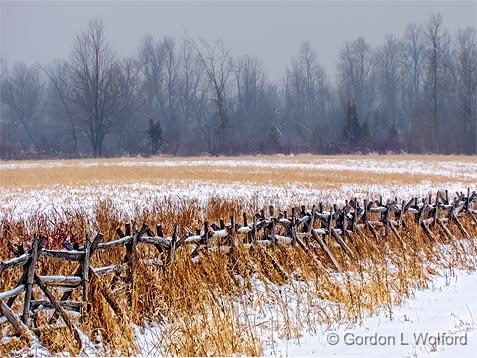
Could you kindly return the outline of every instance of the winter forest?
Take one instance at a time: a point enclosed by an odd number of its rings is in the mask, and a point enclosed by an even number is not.
[[[291,57],[289,65],[281,79],[271,80],[260,59],[247,54],[236,58],[222,41],[212,42],[185,34],[179,37],[154,38],[144,34],[134,56],[125,58],[118,55],[108,39],[107,24],[100,18],[92,19],[72,41],[70,56],[47,64],[1,63],[1,106],[0,149],[1,159],[57,158],[165,155],[214,155],[314,153],[327,154],[366,152],[451,153],[476,154],[477,150],[477,35],[475,27],[461,28],[454,34],[446,31],[445,20],[438,12],[421,24],[409,24],[401,34],[384,36],[381,44],[374,48],[363,38],[351,39],[343,45],[336,59],[336,75],[330,76],[320,64],[320,54],[305,40],[296,54],[282,54]]]

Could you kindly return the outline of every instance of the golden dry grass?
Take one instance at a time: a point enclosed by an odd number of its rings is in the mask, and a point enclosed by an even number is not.
[[[330,237],[325,239],[343,270],[338,276],[332,273],[333,267],[324,254],[312,240],[306,240],[312,251],[325,266],[325,270],[314,265],[312,261],[300,248],[278,247],[270,249],[256,248],[250,251],[239,245],[230,255],[214,252],[200,254],[200,264],[193,263],[190,258],[190,252],[184,248],[179,249],[172,264],[165,273],[160,267],[139,264],[135,273],[136,278],[132,306],[128,305],[128,289],[121,281],[112,289],[111,277],[93,278],[90,298],[91,310],[86,321],[81,324],[81,328],[102,355],[132,355],[138,353],[133,325],[146,326],[153,322],[160,325],[160,333],[154,337],[152,350],[157,354],[187,356],[259,355],[264,352],[260,338],[267,331],[274,330],[279,337],[290,339],[299,336],[300,332],[334,324],[356,322],[381,309],[390,310],[416,289],[424,287],[437,270],[475,269],[477,249],[473,241],[459,239],[450,241],[434,229],[438,242],[431,242],[408,215],[406,228],[401,232],[405,245],[392,235],[378,243],[368,232],[353,235],[347,242],[357,257],[350,261]],[[94,228],[104,233],[106,242],[116,238],[115,229],[121,224],[117,209],[110,201],[98,204],[95,218],[91,221],[79,216],[67,216],[63,221],[47,226],[48,218],[31,218],[49,239],[49,248],[60,247],[66,235],[72,235],[73,241],[81,242],[85,232]],[[166,233],[170,233],[174,224],[191,227],[191,221],[202,226],[202,220],[197,216],[199,208],[189,204],[177,209],[172,203],[160,202],[135,218],[137,223],[146,222],[151,226],[159,222],[165,224]],[[42,344],[52,352],[66,351],[77,355],[78,349],[69,331],[63,329],[41,331],[40,338]],[[3,222],[1,234],[3,255],[8,255],[5,241],[18,242],[28,238],[25,222]],[[36,272],[41,275],[54,274],[70,275],[76,269],[76,265],[41,257]],[[238,202],[214,200],[209,203],[209,219],[215,221],[229,214],[239,216],[242,208]],[[91,264],[96,267],[120,263],[125,253],[124,247],[95,254]],[[137,254],[139,259],[163,258],[154,247],[139,245]],[[115,312],[101,293],[101,286],[114,290],[113,300],[123,308],[123,312]],[[244,313],[268,312],[271,306],[274,314],[267,322],[256,322]],[[21,272],[11,276],[2,275],[1,289],[13,287]],[[477,235],[476,228],[467,219],[463,223],[472,235]],[[459,230],[453,226],[453,234],[460,238]],[[73,297],[78,300],[80,292],[76,292]],[[20,298],[14,308],[20,309]],[[281,293],[288,289],[288,298]],[[297,301],[301,306],[297,312]]]
[[[132,306],[128,304],[128,288],[120,279],[113,289],[110,277],[92,278],[90,297],[91,310],[86,321],[77,323],[95,346],[99,355],[133,355],[140,351],[134,333],[134,325],[146,327],[152,324],[160,326],[160,332],[152,339],[150,350],[157,355],[202,356],[263,355],[262,334],[274,330],[280,338],[295,338],[305,330],[314,330],[320,325],[325,327],[339,323],[354,323],[381,309],[391,310],[415,290],[426,286],[437,270],[476,269],[477,248],[474,241],[463,239],[455,226],[450,229],[458,239],[450,240],[435,228],[436,242],[430,242],[409,214],[406,227],[401,233],[405,244],[392,235],[378,243],[366,230],[363,235],[356,233],[346,241],[357,257],[350,261],[330,237],[324,238],[344,272],[333,274],[333,266],[319,247],[310,239],[304,240],[326,269],[318,268],[300,248],[282,247],[246,250],[241,244],[230,254],[200,252],[200,264],[192,263],[188,250],[180,248],[168,270],[139,264],[136,271]],[[194,167],[182,165],[167,168],[143,166],[135,167],[113,166],[81,167],[76,165],[59,168],[0,169],[1,187],[26,190],[53,185],[75,185],[138,182],[166,182],[186,179],[219,183],[235,182],[280,185],[291,182],[308,184],[316,188],[326,187],[333,188],[341,184],[412,184],[426,180],[433,184],[446,183],[457,177],[460,182],[475,186],[475,181],[458,174],[417,176],[396,173],[372,176],[368,172],[333,170],[302,170],[267,168]],[[22,218],[6,215],[0,226],[0,259],[12,257],[6,243],[30,243],[33,232],[48,237],[48,248],[62,248],[65,240],[81,243],[88,232],[95,231],[104,233],[104,242],[116,239],[115,229],[123,224],[119,208],[110,201],[98,202],[92,217],[80,211],[66,211],[62,216],[53,218],[44,215]],[[232,216],[241,217],[242,211],[256,212],[259,208],[244,202],[211,198],[204,207],[193,201],[174,202],[166,200],[149,203],[132,218],[138,225],[146,223],[151,227],[160,222],[169,236],[175,224],[192,229],[203,226],[204,217],[213,222]],[[79,353],[70,331],[62,330],[43,330],[40,336],[41,343],[53,352]],[[418,160],[433,165],[437,160],[474,164],[476,157],[420,156],[366,156],[383,163]],[[41,275],[56,274],[71,275],[78,266],[43,257],[39,260],[37,273]],[[337,162],[351,159],[362,160],[357,156],[321,157],[304,155],[292,157],[259,157],[264,160],[297,163],[331,159]],[[95,254],[91,265],[98,267],[120,263],[125,253],[124,247]],[[20,277],[20,270],[14,270],[0,275],[0,291],[13,287]],[[140,244],[137,259],[164,258],[155,248]],[[114,301],[123,308],[123,312],[115,312],[101,291],[103,287],[113,290]],[[13,341],[0,348],[0,354],[6,355],[24,346],[26,342]],[[86,163],[112,163],[137,159],[86,160]],[[465,227],[475,237],[477,230],[469,220],[463,220]],[[268,321],[254,321],[255,316],[266,316]],[[18,311],[21,307],[21,296],[13,308]],[[79,299],[80,292],[74,292],[73,299]],[[164,158],[153,158],[140,161],[156,161]],[[178,162],[184,159],[166,158]],[[73,165],[79,161],[64,161]],[[205,158],[212,161],[224,159]],[[204,158],[186,159],[196,161]]]
[[[164,157],[135,159],[127,158],[53,161],[67,166],[61,167],[41,167],[8,169],[0,168],[0,187],[33,188],[56,185],[95,185],[121,183],[150,182],[154,183],[187,180],[204,181],[218,183],[229,183],[234,182],[277,185],[293,183],[305,183],[315,187],[332,187],[343,184],[384,184],[391,183],[414,184],[425,180],[435,184],[458,180],[466,184],[474,184],[475,180],[463,176],[462,170],[435,175],[414,175],[407,173],[382,173],[378,176],[365,171],[322,169],[261,168],[241,166],[193,166],[182,163],[184,161],[192,162],[203,161],[251,161],[259,160],[273,163],[292,164],[320,163],[324,161],[339,164],[345,161],[354,161],[358,163],[363,160],[372,160],[381,163],[384,167],[389,163],[413,164],[413,161],[424,162],[424,168],[415,168],[432,170],[434,164],[442,161],[460,164],[464,163],[475,164],[477,160],[475,156],[423,156],[411,155],[399,156],[395,155],[377,156],[324,156],[299,155],[291,156],[229,157],[224,158],[206,157],[190,158]],[[117,163],[133,163],[138,161],[148,163],[168,161],[178,164],[170,167],[157,167],[145,165],[131,166],[122,166]],[[33,164],[48,165],[52,161],[38,161],[34,162],[8,162],[8,164]],[[83,167],[78,164],[97,165]]]

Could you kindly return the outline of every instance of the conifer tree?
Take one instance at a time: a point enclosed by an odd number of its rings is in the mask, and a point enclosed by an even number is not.
[[[146,132],[147,138],[150,146],[151,152],[152,154],[156,154],[162,151],[162,150],[164,143],[163,136],[163,132],[159,121],[155,122],[154,122],[152,118],[149,121],[149,126]]]

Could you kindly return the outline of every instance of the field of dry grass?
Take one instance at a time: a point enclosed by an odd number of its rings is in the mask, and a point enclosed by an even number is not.
[[[332,188],[344,184],[388,184],[392,183],[415,184],[424,180],[436,184],[457,180],[467,184],[475,183],[476,175],[471,175],[477,167],[477,156],[418,156],[414,155],[398,156],[394,155],[380,156],[322,156],[298,155],[296,156],[272,156],[216,158],[212,157],[184,158],[160,157],[140,160],[128,158],[23,162],[12,162],[0,163],[0,182],[2,187],[29,188],[42,186],[63,185],[92,185],[145,182],[164,182],[188,180],[221,183],[235,183],[281,185],[292,183],[302,183],[317,188]],[[369,175],[377,172],[381,175]]]
[[[340,324],[352,325],[364,318],[381,310],[390,311],[416,290],[426,287],[432,277],[442,271],[451,272],[458,269],[476,270],[477,247],[474,241],[463,238],[451,241],[442,233],[436,235],[437,241],[431,242],[409,216],[406,228],[401,234],[405,244],[392,235],[377,243],[368,230],[347,240],[356,258],[350,260],[330,237],[324,238],[342,270],[336,273],[331,263],[317,246],[307,240],[309,247],[323,265],[319,267],[299,248],[279,246],[275,248],[248,250],[239,245],[231,255],[214,252],[200,254],[200,265],[191,261],[189,250],[179,249],[172,264],[165,273],[161,268],[139,264],[135,274],[136,278],[132,305],[128,304],[128,286],[120,282],[113,285],[110,277],[93,278],[90,298],[91,310],[86,321],[78,323],[87,338],[91,355],[129,355],[140,354],[194,356],[239,354],[253,356],[264,354],[264,337],[274,336],[278,339],[295,339],[304,331],[312,331],[320,327],[333,327]],[[139,223],[145,222],[152,226],[160,220],[165,226],[165,232],[171,233],[173,223],[192,228],[189,223],[203,224],[198,218],[199,207],[190,206],[179,209],[162,202],[135,218]],[[37,223],[51,248],[62,248],[62,240],[68,238],[81,244],[89,221],[83,216],[71,216],[67,220],[50,225],[47,218],[37,218]],[[79,354],[79,348],[70,332],[64,328],[42,330],[40,336],[42,346],[52,352],[67,352]],[[105,235],[105,242],[116,238],[115,229],[122,224],[117,209],[104,202],[98,209],[92,226]],[[6,242],[18,243],[29,238],[23,222],[4,222],[0,234],[3,255],[7,255]],[[70,275],[75,269],[74,263],[68,265],[43,256],[37,269],[38,275]],[[239,216],[242,208],[239,203],[216,201],[209,203],[208,219],[217,220],[227,213]],[[123,247],[95,255],[91,265],[99,267],[120,263],[125,252]],[[113,311],[101,292],[103,286],[113,290],[114,299],[124,310],[119,314]],[[14,287],[20,272],[2,273],[0,290]],[[2,354],[28,347],[28,340],[12,340],[0,350]],[[137,253],[139,260],[158,258],[158,252],[152,247],[140,246]],[[46,325],[50,316],[39,314],[35,321],[38,326]],[[463,224],[472,235],[477,235],[476,227],[466,219]],[[455,225],[451,232],[457,237],[461,237]],[[18,310],[21,306],[21,300],[17,300]],[[72,298],[79,299],[78,291]],[[378,230],[384,239],[384,230]]]
[[[408,224],[402,234],[405,244],[392,235],[382,242],[376,242],[369,231],[355,235],[347,241],[356,257],[350,261],[328,236],[327,243],[343,270],[337,273],[318,246],[309,246],[324,267],[318,267],[299,249],[279,246],[269,249],[258,248],[251,251],[239,246],[231,256],[219,253],[200,253],[200,265],[192,263],[189,251],[179,250],[169,270],[142,265],[137,267],[133,305],[127,305],[127,288],[121,284],[114,288],[114,297],[125,310],[121,315],[114,313],[101,294],[102,287],[112,287],[110,279],[102,278],[92,282],[90,301],[92,309],[86,322],[80,322],[80,327],[89,340],[91,354],[106,355],[259,355],[264,353],[264,338],[289,339],[300,336],[301,332],[343,323],[352,324],[380,310],[391,310],[416,289],[426,287],[431,277],[441,270],[476,270],[476,240],[461,238],[456,226],[451,229],[457,240],[451,240],[442,232],[436,234],[436,242],[431,242],[409,215]],[[115,229],[129,220],[154,226],[160,222],[169,236],[175,225],[184,228],[202,227],[205,219],[216,223],[220,218],[241,217],[242,212],[256,212],[279,198],[280,210],[299,204],[333,203],[337,199],[376,194],[387,188],[382,194],[407,200],[415,194],[433,192],[438,189],[463,190],[467,187],[477,188],[477,157],[397,156],[352,156],[324,157],[303,155],[291,157],[185,158],[118,159],[75,161],[0,162],[0,193],[2,197],[2,221],[0,227],[0,260],[12,256],[7,243],[28,245],[34,232],[48,237],[48,248],[62,248],[65,241],[81,244],[88,232],[102,232],[106,242],[117,238]],[[80,353],[68,330],[43,330],[39,341],[51,352]],[[75,265],[61,265],[43,256],[38,273],[71,275]],[[120,263],[125,248],[118,248],[113,252],[96,254],[92,263],[96,267]],[[12,340],[0,347],[0,355],[8,354],[27,345],[26,340]],[[18,271],[1,276],[0,290],[13,287],[20,276]],[[137,251],[140,259],[157,258],[157,252],[148,246]],[[470,220],[463,220],[465,226],[474,238],[477,230]],[[51,205],[34,208],[39,200]],[[38,324],[46,323],[47,317],[39,316]],[[129,204],[135,210],[124,211]]]
[[[141,210],[151,202],[169,199],[180,201],[187,200],[197,201],[205,205],[211,197],[239,201],[243,204],[266,206],[270,204],[285,208],[292,205],[343,202],[353,196],[364,198],[378,196],[407,198],[414,195],[423,196],[441,189],[462,190],[469,186],[474,190],[477,182],[477,157],[451,156],[339,156],[333,157],[305,155],[291,156],[223,157],[180,158],[162,157],[145,159],[131,158],[21,162],[0,162],[0,196],[2,200],[1,214],[5,212],[23,217],[47,212],[49,216],[66,208],[93,212],[95,203],[109,199],[122,206],[125,215],[133,216],[137,208]]]

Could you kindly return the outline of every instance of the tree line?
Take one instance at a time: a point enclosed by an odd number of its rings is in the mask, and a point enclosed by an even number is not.
[[[434,14],[424,24],[409,24],[401,36],[386,35],[382,44],[374,48],[362,37],[346,42],[338,55],[336,78],[330,77],[318,60],[318,54],[309,42],[304,42],[286,70],[282,79],[275,82],[269,78],[261,59],[247,55],[235,59],[222,41],[212,43],[185,35],[179,40],[169,36],[157,39],[145,34],[133,57],[118,57],[105,35],[105,26],[101,19],[91,20],[86,29],[75,37],[69,57],[54,61],[46,66],[1,62],[0,154],[2,159],[65,157],[172,154],[177,155],[195,155],[207,153],[212,155],[292,153],[306,152],[327,154],[356,152],[477,153],[477,34],[475,26],[459,29],[453,37],[445,28],[441,14]]]

